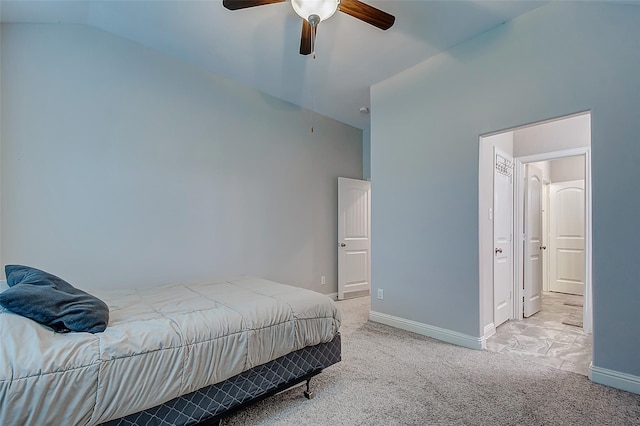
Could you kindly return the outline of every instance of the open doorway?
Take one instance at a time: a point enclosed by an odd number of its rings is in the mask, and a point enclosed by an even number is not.
[[[483,306],[484,339],[487,349],[524,356],[530,354],[532,360],[554,367],[586,374],[592,357],[591,334],[591,275],[590,116],[588,112],[480,137],[480,277]],[[561,224],[553,211],[570,215],[560,216]],[[551,227],[561,235],[552,236]],[[582,218],[575,215],[577,209],[582,214]],[[510,197],[513,201],[511,205],[505,203]],[[511,229],[511,236],[504,228]]]
[[[539,298],[543,291],[578,296],[570,299],[572,304],[579,303],[583,308],[580,320],[586,332],[590,333],[592,329],[591,318],[590,277],[587,267],[590,256],[588,244],[591,238],[586,228],[591,211],[587,194],[587,177],[589,150],[585,148],[563,151],[551,152],[533,156],[519,158],[515,161],[516,175],[525,177],[516,188],[516,231],[522,234],[523,244],[515,246],[515,256],[517,260],[516,280],[522,283],[522,307],[516,305],[516,318],[530,317],[541,309]],[[546,160],[538,161],[542,157]]]

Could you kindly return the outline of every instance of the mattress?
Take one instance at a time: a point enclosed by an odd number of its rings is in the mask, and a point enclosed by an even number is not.
[[[110,322],[104,333],[80,333],[58,334],[43,326],[0,308],[0,331],[2,338],[0,349],[0,424],[98,424],[157,406],[175,398],[220,382],[305,347],[330,342],[339,330],[340,313],[331,299],[318,293],[257,278],[239,277],[200,284],[179,284],[152,288],[93,293],[107,303],[110,309]]]

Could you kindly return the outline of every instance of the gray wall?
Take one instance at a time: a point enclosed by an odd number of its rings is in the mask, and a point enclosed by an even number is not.
[[[550,161],[550,181],[553,183],[558,182],[562,182],[585,179],[585,161],[584,156],[578,156],[574,157],[568,157]]]
[[[638,304],[640,300],[640,263],[635,245],[640,238],[640,201],[636,186],[640,179],[640,120],[636,119],[640,106],[640,8],[631,5],[580,2],[552,2],[372,87],[371,165],[373,194],[372,217],[372,294],[384,287],[385,300],[372,299],[372,310],[475,336],[480,334],[478,254],[478,141],[479,135],[588,110],[592,111],[593,233],[594,366],[640,376]]]
[[[589,114],[583,114],[577,116],[564,118],[562,119],[520,129],[514,131],[514,156],[519,157],[557,151],[586,147],[590,146],[591,140],[591,118]]]
[[[84,288],[128,287],[201,280],[228,274],[253,274],[326,293],[337,292],[337,176],[362,178],[362,131],[293,106],[102,31],[77,25],[2,25],[2,263],[24,263],[47,269]],[[320,286],[320,275],[327,276],[327,285]],[[309,132],[311,120],[316,132]]]

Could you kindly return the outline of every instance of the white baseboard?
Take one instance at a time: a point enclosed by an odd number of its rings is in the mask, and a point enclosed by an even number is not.
[[[496,329],[495,325],[492,321],[484,327],[482,341],[483,339],[483,349],[486,349],[486,340],[492,336],[496,333]]]
[[[484,337],[480,338],[441,328],[390,315],[373,311],[370,311],[370,320],[376,322],[388,325],[397,328],[413,332],[440,340],[471,349],[479,350],[484,349],[486,345]]]
[[[594,366],[592,363],[589,367],[589,377],[593,382],[619,389],[638,394],[640,394],[640,376],[631,375],[626,373],[622,373],[617,371]]]

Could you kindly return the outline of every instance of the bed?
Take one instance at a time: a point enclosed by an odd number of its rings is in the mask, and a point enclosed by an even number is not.
[[[107,329],[99,333],[57,333],[49,328],[0,307],[0,425],[48,424],[171,425],[189,425],[219,419],[237,408],[306,380],[327,367],[340,361],[340,315],[334,302],[328,297],[312,291],[251,277],[236,277],[207,283],[171,285],[153,288],[91,293],[108,304],[110,316]]]

